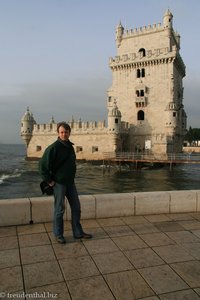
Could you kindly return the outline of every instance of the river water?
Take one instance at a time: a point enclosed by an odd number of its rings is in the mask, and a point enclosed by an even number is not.
[[[123,166],[121,171],[113,166],[109,174],[108,169],[104,174],[102,165],[94,165],[90,163],[77,162],[77,170],[76,183],[79,194],[119,193],[128,192],[162,191],[173,190],[183,190],[200,189],[200,164],[184,164],[175,166],[171,171],[168,166],[157,169],[152,169],[130,170],[127,166]],[[41,192],[39,186],[41,179],[38,173],[38,162],[25,160],[26,151],[24,145],[10,145],[0,144],[0,199],[17,198],[32,197],[41,196]]]

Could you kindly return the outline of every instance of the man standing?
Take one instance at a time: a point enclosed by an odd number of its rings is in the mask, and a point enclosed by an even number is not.
[[[54,193],[54,210],[53,231],[56,238],[57,242],[64,244],[66,241],[63,235],[64,233],[64,228],[63,217],[65,209],[65,196],[68,200],[70,205],[71,211],[71,220],[73,235],[75,239],[82,239],[84,238],[89,239],[93,236],[84,232],[80,223],[80,218],[81,212],[79,199],[74,180],[76,172],[76,158],[72,142],[70,142],[69,138],[71,130],[70,126],[65,122],[61,122],[57,124],[58,139],[54,143],[47,147],[39,163],[39,171],[42,178],[44,180],[51,186],[53,187]]]

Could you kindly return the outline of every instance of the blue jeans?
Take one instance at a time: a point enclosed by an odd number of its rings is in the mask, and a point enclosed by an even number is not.
[[[72,229],[74,237],[76,236],[80,236],[83,232],[82,225],[81,227],[80,220],[81,211],[80,207],[80,203],[77,191],[75,184],[70,185],[72,186],[67,187],[64,185],[56,183],[54,187],[54,215],[53,228],[54,234],[55,236],[59,236],[64,234],[64,226],[63,217],[65,210],[65,197],[67,198],[71,209],[71,221]]]

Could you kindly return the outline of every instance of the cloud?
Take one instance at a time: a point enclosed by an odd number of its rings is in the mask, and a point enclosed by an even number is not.
[[[107,119],[107,111],[106,104],[107,96],[106,91],[110,85],[109,78],[98,77],[96,76],[93,78],[77,78],[73,81],[45,82],[38,82],[28,83],[15,87],[11,87],[8,91],[4,90],[0,91],[0,103],[1,107],[0,116],[0,121],[3,126],[0,126],[0,140],[5,143],[16,142],[21,142],[20,133],[20,121],[27,107],[29,107],[37,123],[48,123],[53,115],[56,122],[63,120],[70,121],[73,115],[75,120],[81,119],[86,121],[95,120],[102,120]]]
[[[82,79],[75,82],[67,82],[34,84],[28,85],[24,89],[22,97],[23,99],[27,99],[27,105],[39,116],[47,115],[51,116],[54,115],[59,118],[75,116],[85,118],[91,117],[91,113],[97,114],[98,110],[98,116],[104,114],[105,110],[106,98],[106,91],[109,85],[107,81],[98,80],[98,78],[94,79]]]

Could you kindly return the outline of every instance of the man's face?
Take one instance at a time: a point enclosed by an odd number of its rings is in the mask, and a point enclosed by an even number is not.
[[[68,141],[70,135],[70,131],[65,129],[63,126],[60,126],[59,128],[58,135],[60,139],[64,141]]]

